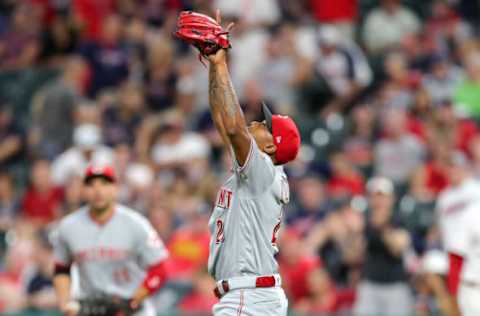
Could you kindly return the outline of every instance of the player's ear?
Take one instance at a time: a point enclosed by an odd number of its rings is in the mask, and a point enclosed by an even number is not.
[[[277,149],[276,145],[272,142],[270,142],[266,144],[264,148],[264,152],[271,156],[272,155],[274,155]]]

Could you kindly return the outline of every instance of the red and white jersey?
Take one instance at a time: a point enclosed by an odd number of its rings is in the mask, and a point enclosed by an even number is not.
[[[466,247],[464,235],[464,228],[466,224],[465,219],[466,210],[473,203],[480,201],[480,183],[472,178],[470,178],[463,181],[463,183],[455,187],[451,186],[442,191],[438,199],[436,209],[438,221],[445,250],[452,253],[463,256],[466,251]]]
[[[211,233],[210,252],[208,266],[209,272],[217,281],[242,276],[264,276],[278,273],[278,266],[274,255],[279,251],[276,244],[277,235],[282,218],[282,208],[289,200],[289,189],[286,175],[281,166],[274,166],[271,158],[261,151],[252,139],[249,155],[243,167],[239,167],[236,161],[233,175],[223,184],[218,195],[215,207],[210,219],[209,226]]]
[[[465,250],[461,276],[461,281],[467,281],[476,283],[480,283],[480,201],[473,202],[465,212],[465,224],[462,228],[465,246]]]
[[[147,219],[137,212],[117,203],[113,215],[106,223],[100,224],[91,217],[88,208],[84,207],[65,217],[58,225],[55,236],[54,255],[57,264],[68,265],[75,263],[78,268],[79,280],[79,298],[92,297],[104,295],[113,295],[125,298],[131,298],[134,293],[146,276],[145,270],[150,266],[167,259],[168,253],[158,235]]]

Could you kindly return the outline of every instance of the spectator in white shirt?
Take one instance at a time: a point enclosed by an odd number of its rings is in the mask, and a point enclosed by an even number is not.
[[[373,10],[367,15],[363,30],[363,39],[366,46],[371,53],[381,53],[387,49],[400,43],[400,42],[405,35],[418,32],[420,30],[421,26],[419,19],[410,9],[402,5],[399,0],[382,0],[380,7]]]
[[[99,127],[93,124],[82,124],[75,128],[73,135],[73,139],[74,145],[59,156],[53,161],[52,168],[52,175],[54,183],[61,186],[65,185],[69,178],[74,175],[83,173],[88,164],[103,165],[111,165],[114,161],[114,155],[112,149],[103,145],[102,144],[102,140],[101,131]]]
[[[397,185],[404,185],[413,172],[423,160],[425,153],[424,145],[418,140],[419,139],[407,130],[407,115],[405,110],[392,108],[385,113],[382,121],[385,137],[378,142],[375,148],[376,174],[389,178],[394,181]]]

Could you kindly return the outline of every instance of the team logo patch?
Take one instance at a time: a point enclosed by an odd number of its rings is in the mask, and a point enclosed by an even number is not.
[[[220,208],[227,209],[229,209],[231,205],[232,199],[232,191],[229,190],[224,188],[221,188],[218,195],[217,200],[216,206]]]

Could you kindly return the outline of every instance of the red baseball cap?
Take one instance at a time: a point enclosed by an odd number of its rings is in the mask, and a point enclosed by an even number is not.
[[[285,164],[295,159],[300,148],[301,140],[299,131],[294,121],[290,117],[281,115],[273,115],[268,107],[262,102],[262,110],[265,118],[266,124],[273,137],[274,143],[277,148],[275,155],[276,160],[278,164]]]
[[[86,169],[84,177],[84,183],[88,184],[89,181],[94,178],[99,177],[103,178],[111,182],[115,182],[116,180],[115,171],[113,167],[108,165],[106,166],[90,166]]]

